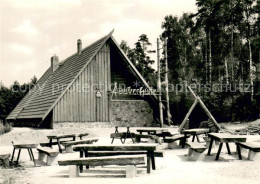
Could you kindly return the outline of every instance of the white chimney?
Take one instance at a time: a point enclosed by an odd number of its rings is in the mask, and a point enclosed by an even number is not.
[[[77,49],[78,55],[81,55],[82,47],[82,42],[79,38],[77,41]]]
[[[57,57],[54,53],[54,56],[51,57],[51,66],[53,73],[59,66],[59,60],[58,55]]]

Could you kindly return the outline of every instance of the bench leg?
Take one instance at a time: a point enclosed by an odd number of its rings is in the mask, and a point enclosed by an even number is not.
[[[140,143],[141,141],[141,139],[139,138],[135,137],[135,141],[136,143]]]
[[[190,156],[191,157],[194,151],[190,148],[188,150],[188,156]]]
[[[69,178],[79,177],[79,167],[76,165],[69,165]]]
[[[202,161],[204,157],[204,154],[203,153],[199,153],[194,151],[192,157],[195,161]]]
[[[176,148],[177,147],[177,143],[175,142],[170,142],[172,143],[168,143],[168,148],[171,149]]]
[[[260,160],[260,152],[255,152],[251,150],[249,150],[248,156],[248,160],[254,161],[255,160]]]
[[[239,145],[237,144],[236,143],[237,153],[240,161],[241,160],[242,160],[241,150]]]
[[[48,166],[56,165],[57,161],[57,157],[59,156],[47,156],[47,162],[46,162]]]
[[[4,167],[9,167],[9,158],[6,158],[4,159],[3,160]]]
[[[147,143],[156,143],[156,140],[148,138]]]
[[[161,145],[163,143],[164,137],[163,139],[160,137],[159,137],[154,141],[157,143]]]
[[[72,145],[68,146],[66,146],[65,149],[66,153],[73,153],[74,152],[73,149]]]
[[[43,161],[45,157],[45,154],[41,152],[38,152],[38,159],[39,161]]]
[[[126,178],[134,178],[137,174],[136,166],[134,165],[127,165],[126,168]]]

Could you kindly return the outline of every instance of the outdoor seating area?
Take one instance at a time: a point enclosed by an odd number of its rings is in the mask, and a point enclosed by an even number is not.
[[[148,174],[152,176],[155,172],[162,172],[166,169],[163,165],[168,159],[167,155],[173,155],[182,150],[182,162],[202,162],[211,160],[213,162],[229,160],[242,160],[242,156],[249,161],[255,161],[259,156],[260,150],[259,143],[255,142],[247,142],[247,137],[244,135],[237,135],[229,133],[209,133],[207,129],[202,128],[190,129],[186,129],[181,132],[176,131],[178,128],[156,128],[152,127],[142,128],[116,127],[116,130],[127,130],[133,137],[125,140],[125,137],[120,137],[124,140],[110,143],[111,135],[120,133],[111,132],[109,137],[93,137],[86,133],[83,135],[88,137],[81,139],[78,134],[67,134],[47,135],[46,138],[50,140],[49,144],[35,143],[13,143],[13,155],[9,158],[11,154],[0,155],[0,159],[5,167],[9,167],[9,160],[11,165],[19,166],[24,162],[20,158],[21,150],[28,150],[28,155],[35,168],[40,167],[57,167],[64,168],[64,173],[68,178],[81,177],[85,178],[87,173],[96,172],[96,167],[101,174],[105,170],[112,167],[122,170],[124,177],[129,178],[142,177]],[[226,147],[228,152],[222,152],[223,143]],[[245,149],[248,150],[248,156],[243,154]],[[34,156],[38,151],[38,157],[36,160]],[[57,145],[53,140],[57,139]],[[18,149],[18,155],[14,154]],[[157,140],[160,139],[160,142],[150,140]],[[167,132],[162,136],[162,132]],[[27,154],[23,153],[23,158]],[[216,141],[216,147],[213,146]],[[132,138],[135,140],[133,143]]]

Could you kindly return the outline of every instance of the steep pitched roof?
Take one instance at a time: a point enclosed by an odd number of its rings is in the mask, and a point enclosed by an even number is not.
[[[32,93],[28,93],[21,101],[11,113],[7,118],[8,120],[17,119],[26,119],[33,118],[42,119],[42,120],[46,117],[56,104],[86,67],[91,60],[108,40],[109,38],[114,43],[128,63],[142,82],[146,85],[147,88],[150,88],[148,84],[135,67],[120,48],[116,41],[112,36],[113,31],[109,33],[109,34],[95,42],[89,46],[82,50],[81,54],[79,56],[77,53],[73,55],[61,62],[59,67],[53,74],[50,67],[37,83]]]
[[[36,85],[37,86],[32,93],[28,93],[16,107],[6,119],[17,119],[38,118],[43,119],[47,116],[47,112],[51,110],[56,101],[63,95],[66,90],[70,86],[85,67],[91,60],[110,37],[113,32],[112,32],[95,42],[89,46],[82,50],[81,54],[79,56],[77,53],[71,56],[62,62],[59,67],[56,71],[52,73],[51,69],[49,68],[42,78],[46,78],[44,82],[38,81]]]

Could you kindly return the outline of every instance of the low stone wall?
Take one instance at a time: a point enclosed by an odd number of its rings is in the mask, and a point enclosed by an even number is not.
[[[153,120],[153,110],[150,106],[148,102],[143,100],[115,100],[111,101],[111,121],[114,126],[128,126],[135,127],[152,126]]]
[[[114,126],[109,122],[53,122],[53,129],[68,128],[77,128],[81,129],[94,128],[109,128]]]
[[[128,127],[126,126],[135,127],[140,127],[153,126],[153,110],[150,106],[148,102],[143,100],[114,100],[112,101],[111,102],[111,122],[53,122],[53,129],[68,128],[78,128],[82,129],[93,128],[108,128],[117,126],[122,127]]]

